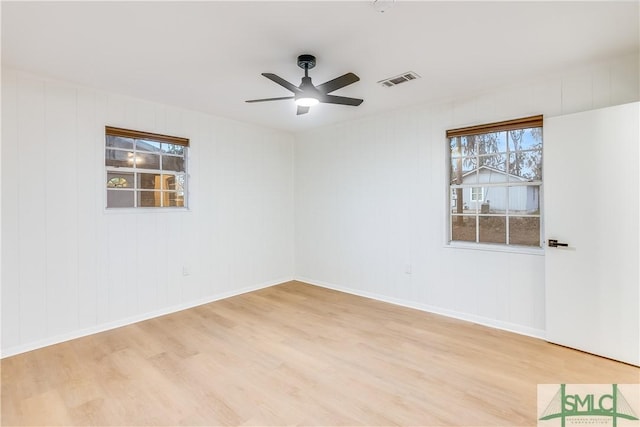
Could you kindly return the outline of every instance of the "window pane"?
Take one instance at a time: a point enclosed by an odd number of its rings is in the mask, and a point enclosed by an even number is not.
[[[132,188],[134,185],[134,173],[125,173],[109,172],[107,175],[107,188]]]
[[[542,149],[543,131],[541,127],[539,128],[530,128],[525,130],[523,137],[522,145],[522,149]]]
[[[140,168],[151,169],[160,169],[160,156],[155,154],[137,153],[136,156],[136,167]]]
[[[477,158],[473,157],[462,158],[462,166],[463,180],[466,181],[466,176],[471,175],[475,175],[474,173],[477,169]]]
[[[124,149],[133,150],[133,138],[127,138],[118,136],[106,135],[106,147],[120,148]]]
[[[462,155],[462,149],[458,149],[458,137],[454,137],[456,138],[450,138],[449,141],[449,152],[451,155],[451,157],[461,157]]]
[[[106,149],[105,156],[105,162],[106,166],[123,167],[133,167],[133,160],[134,156],[133,152],[116,150]]]
[[[178,207],[184,207],[184,200],[183,196],[175,192],[165,192],[165,206]]]
[[[510,154],[510,166],[509,164],[510,173],[513,175],[512,180],[519,181],[525,181],[542,180],[542,150],[531,150],[529,151],[523,151]]]
[[[540,246],[540,218],[534,217],[509,217],[509,240],[510,244],[532,246]]]
[[[452,240],[457,241],[465,241],[476,242],[476,217],[472,216],[452,216]]]
[[[457,203],[461,198],[459,197],[459,193],[460,189],[456,188],[451,188],[450,191],[450,208],[452,213],[454,213],[457,211],[458,203]]]
[[[109,189],[107,192],[107,208],[113,208],[134,207],[134,191],[124,190],[119,190],[115,189],[113,190]]]
[[[184,146],[173,144],[163,143],[162,146],[162,152],[165,153],[179,155],[184,155]]]
[[[450,165],[450,184],[462,184],[463,180],[462,165],[462,158],[451,158]]]
[[[136,151],[155,152],[160,152],[161,143],[159,142],[141,139],[137,139],[136,142]]]
[[[185,163],[183,157],[171,156],[163,156],[162,161],[162,166],[163,170],[181,171],[179,172],[185,171]]]
[[[536,214],[540,214],[540,186],[515,186],[513,187],[509,187],[509,211],[513,214],[525,214],[529,215]]]
[[[138,188],[147,189],[153,189],[160,190],[162,182],[161,176],[160,174],[144,173],[138,173]]]
[[[513,130],[508,132],[509,146],[509,151],[515,151],[535,149],[542,149],[542,128],[529,128],[527,129]]]
[[[479,242],[484,243],[506,243],[506,217],[495,217],[481,216],[479,219]]]
[[[476,169],[477,161],[475,157],[471,158],[461,158],[451,159],[451,184],[462,184],[477,183],[477,176]]]
[[[460,139],[460,137],[455,137],[450,139],[449,144],[450,142],[450,157],[461,157],[463,156],[461,144]]]
[[[463,195],[463,211],[466,213],[474,213],[479,212],[484,201],[485,193],[484,195],[485,189],[482,187],[468,187],[464,188]]]
[[[500,154],[498,155],[479,156],[479,182],[507,182],[506,167],[507,154]]]
[[[507,187],[484,187],[484,197],[483,202],[480,208],[480,213],[501,214],[505,214],[507,209]]]
[[[470,213],[467,211],[463,211],[464,204],[463,201],[463,188],[452,188],[450,194],[450,203],[451,213],[455,213],[459,214],[466,213]]]
[[[475,156],[478,152],[478,144],[482,142],[479,139],[479,135],[471,135],[469,136],[464,136],[451,138],[449,142],[450,148],[451,157],[470,156]]]
[[[161,199],[162,193],[159,191],[138,191],[138,207],[161,207]]]
[[[506,132],[495,132],[486,134],[476,135],[476,143],[479,155],[487,154],[502,153],[506,152]]]
[[[176,177],[173,175],[163,175],[162,178],[164,185],[163,189],[168,190],[176,190]]]
[[[477,155],[477,135],[470,135],[468,136],[464,136],[460,137],[461,147],[462,151],[462,155],[466,156]]]
[[[184,192],[186,184],[186,174],[178,174],[175,176],[176,180],[176,190],[178,191],[178,195],[183,196],[184,196]]]

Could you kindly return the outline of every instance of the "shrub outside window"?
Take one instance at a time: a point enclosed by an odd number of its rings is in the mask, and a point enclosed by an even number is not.
[[[541,247],[541,203],[540,198],[542,182],[542,115],[526,118],[447,131],[450,158],[449,165],[449,242],[466,242],[537,247]]]
[[[188,139],[110,127],[106,127],[105,150],[106,185],[106,208],[174,208],[187,206],[187,163]]]

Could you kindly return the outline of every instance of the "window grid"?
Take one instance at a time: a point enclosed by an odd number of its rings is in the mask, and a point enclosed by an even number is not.
[[[188,139],[157,135],[157,139],[152,137],[156,134],[142,133],[143,138],[133,138],[137,131],[131,131],[107,127],[105,154],[107,208],[148,208],[178,208],[187,206],[187,155]],[[115,178],[122,179],[132,179],[131,185],[124,186],[108,186]],[[132,198],[127,197],[123,201],[110,203],[110,194],[115,198],[119,194],[131,194]],[[154,179],[155,183],[147,188],[142,180],[143,175],[150,175],[145,179]],[[142,167],[141,162],[145,158],[152,161],[150,167]],[[125,138],[119,142],[122,146],[117,146],[116,138]],[[117,165],[126,161],[122,159],[126,159],[127,166]],[[142,143],[148,145],[143,149],[139,148]],[[115,130],[114,134],[109,134],[110,130]],[[167,159],[177,159],[172,163]]]
[[[475,145],[475,134],[472,139],[473,144],[464,148],[472,153],[464,153],[462,140],[471,136],[460,133],[449,138],[450,152],[450,164],[449,241],[469,241],[475,243],[501,243],[505,245],[522,244],[529,246],[540,246],[542,241],[540,222],[540,196],[542,181],[541,171],[542,163],[542,149],[541,126],[536,128],[510,129],[499,132],[488,131],[487,134],[504,133],[504,141],[494,141],[501,149],[488,152],[487,147]],[[537,224],[538,234],[537,244],[522,243],[522,239],[512,237],[512,231],[517,232],[514,221],[521,222],[521,219],[528,219],[533,224]],[[504,227],[503,240],[496,242],[485,241],[481,235],[485,218],[503,218]],[[533,201],[537,207],[534,212],[524,212],[511,209],[511,189],[524,188],[527,196],[531,193]],[[503,189],[504,199],[504,210],[500,212],[489,212],[490,197],[484,193],[491,188]],[[454,237],[455,221],[461,222],[472,220],[475,235],[473,241]],[[539,142],[522,147],[522,141],[517,141],[512,136],[512,130],[539,131]],[[505,181],[497,183],[489,182],[481,182],[479,170],[484,167],[505,176]],[[523,169],[531,169],[535,172],[534,176],[522,176]],[[464,193],[469,191],[469,206],[465,202]],[[466,183],[461,182],[462,177],[469,178]],[[523,133],[519,133],[519,138],[523,138]],[[490,163],[496,161],[495,165]]]

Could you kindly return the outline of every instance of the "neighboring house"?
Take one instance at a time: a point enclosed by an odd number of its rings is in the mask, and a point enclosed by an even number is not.
[[[537,212],[539,205],[539,186],[518,185],[518,183],[525,183],[530,180],[486,166],[482,166],[464,174],[462,184],[467,185],[478,183],[477,187],[468,187],[463,189],[463,209],[474,211],[478,210],[484,213],[504,213],[508,208],[509,212],[517,212],[525,214]],[[481,184],[504,184],[511,183],[516,184],[510,187],[500,186],[485,186]]]

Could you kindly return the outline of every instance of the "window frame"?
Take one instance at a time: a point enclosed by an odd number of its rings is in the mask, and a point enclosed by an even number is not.
[[[104,161],[104,207],[106,212],[118,212],[151,210],[155,212],[169,212],[179,210],[189,210],[188,173],[190,139],[185,138],[108,126],[105,126],[104,147],[103,151]],[[133,192],[133,206],[109,206],[109,191],[126,192]],[[107,155],[109,151],[116,152],[127,152],[134,160],[131,166],[116,166],[107,164],[109,159]],[[160,202],[160,206],[141,206],[139,200],[142,192],[153,192]],[[155,175],[160,178],[160,187],[147,188],[143,187],[139,177],[145,174]],[[137,161],[139,153],[158,157],[158,164],[148,168],[140,167]],[[108,146],[110,136],[133,139],[131,148],[117,147]],[[182,159],[183,163],[182,171],[163,168],[163,159],[172,157]],[[110,187],[109,183],[115,178],[109,175],[130,175],[132,179],[126,187]],[[138,149],[138,141],[158,143],[158,151],[142,150]],[[169,144],[182,147],[182,155],[164,151],[161,144]],[[181,189],[167,188],[166,182],[172,178],[182,180]],[[172,206],[169,201],[172,196],[182,198],[182,205]]]
[[[536,128],[540,128],[540,137],[543,132],[543,115],[537,115],[524,118],[446,130],[447,158],[447,224],[445,235],[445,247],[460,248],[526,253],[539,255],[544,253],[543,240],[544,231],[543,214],[543,138],[535,145],[511,148],[509,136],[505,133],[504,148],[491,153],[478,150],[473,154],[454,151],[454,138]],[[461,174],[477,173],[479,177],[482,166],[482,159],[491,156],[503,156],[504,170],[497,171],[510,176],[511,156],[523,153],[533,156],[540,156],[537,160],[540,169],[534,169],[535,175],[529,179],[520,175],[513,175],[518,179],[512,181],[507,177],[505,182],[486,182],[479,178],[474,183],[458,183]],[[510,221],[522,218],[538,218],[538,245],[533,245],[512,243]],[[480,222],[493,217],[504,218],[504,242],[492,243],[481,238]],[[528,198],[530,193],[533,200],[538,209],[531,213],[524,213],[518,210],[511,210],[510,201],[512,188],[529,188],[534,186],[535,190],[526,190]],[[502,189],[506,197],[504,212],[490,213],[480,210],[487,197],[487,191],[493,188]],[[467,221],[475,221],[475,240],[453,240],[453,221],[458,217],[467,217]],[[455,159],[470,160],[470,170],[466,171],[464,167],[459,171],[458,180],[454,181],[454,170],[460,169],[461,163],[454,164]],[[480,188],[482,199],[474,200],[472,196],[474,188]],[[460,196],[465,194],[469,187],[468,207],[464,197],[459,201]],[[459,209],[463,212],[453,212]]]

